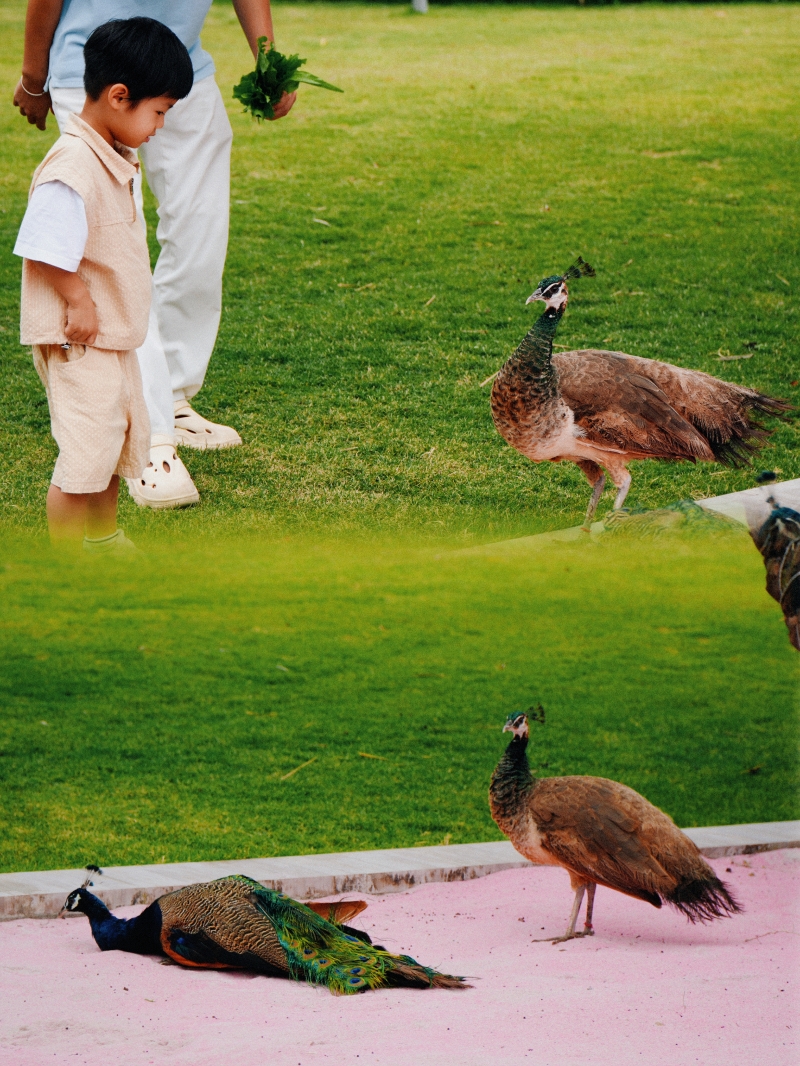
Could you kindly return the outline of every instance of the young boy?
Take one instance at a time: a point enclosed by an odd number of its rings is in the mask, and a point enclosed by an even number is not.
[[[81,540],[88,551],[119,553],[133,547],[116,524],[119,476],[141,478],[149,457],[150,429],[135,349],[143,343],[147,331],[151,293],[149,254],[142,224],[137,221],[132,182],[139,166],[134,151],[163,126],[165,113],[191,90],[194,75],[188,51],[171,29],[149,18],[108,21],[93,32],[85,44],[85,104],[80,116],[72,115],[64,132],[34,173],[29,202],[14,251],[23,257],[21,343],[33,345],[34,363],[47,393],[53,435],[60,449],[47,497],[48,524],[52,541]]]

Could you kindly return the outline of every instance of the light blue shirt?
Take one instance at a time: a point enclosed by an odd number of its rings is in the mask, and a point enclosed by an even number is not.
[[[203,50],[199,35],[212,0],[64,0],[62,11],[50,51],[48,85],[55,88],[83,87],[84,61],[83,48],[88,37],[96,27],[111,19],[123,19],[140,16],[150,17],[168,26],[180,39],[188,49],[193,66],[195,83],[212,75],[215,69],[211,56]]]

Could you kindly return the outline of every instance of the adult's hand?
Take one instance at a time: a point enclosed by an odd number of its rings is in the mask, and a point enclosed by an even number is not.
[[[33,84],[29,83],[24,87],[22,77],[16,87],[13,99],[13,103],[27,119],[29,123],[44,131],[46,127],[47,115],[52,109],[52,104],[49,92],[43,92],[43,84]]]
[[[254,56],[258,54],[258,37],[265,36],[270,42],[274,42],[274,34],[270,4],[270,0],[233,0],[233,5],[243,31]],[[296,100],[296,93],[284,93],[282,98],[274,108],[273,120],[282,118],[290,111]]]
[[[294,92],[292,93],[284,93],[280,101],[274,107],[274,111],[273,120],[279,119],[285,116],[291,109],[295,102],[297,94]]]
[[[48,112],[52,110],[50,94],[43,91],[48,75],[49,53],[63,7],[63,0],[28,0],[26,15],[22,77],[15,90],[13,102],[30,124],[35,125],[41,130],[45,130]]]

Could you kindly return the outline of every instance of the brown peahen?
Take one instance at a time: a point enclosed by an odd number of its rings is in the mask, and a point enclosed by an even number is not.
[[[302,904],[281,893],[267,889],[246,876],[236,875],[190,886],[163,895],[133,919],[114,918],[104,903],[83,886],[71,892],[63,910],[84,912],[89,919],[93,936],[101,950],[117,949],[142,954],[163,954],[183,966],[219,969],[243,969],[327,986],[332,993],[344,994],[385,987],[465,988],[464,978],[441,974],[405,955],[395,955],[371,943],[368,935],[339,923],[359,910],[358,904]]]
[[[500,829],[524,857],[535,863],[562,866],[568,871],[575,896],[566,934],[551,941],[556,944],[575,937],[593,935],[592,919],[596,885],[602,885],[645,901],[660,909],[664,901],[681,911],[692,922],[703,922],[738,913],[741,907],[700,854],[696,846],[669,817],[628,786],[611,780],[584,775],[534,779],[530,771],[527,754],[529,731],[527,712],[510,714],[503,728],[514,735],[492,776],[489,795],[491,814]],[[584,894],[588,891],[584,932],[574,932]]]
[[[634,459],[715,461],[727,466],[743,466],[769,435],[752,414],[779,415],[792,407],[788,403],[700,372],[614,351],[587,349],[553,353],[554,336],[569,301],[567,280],[596,274],[580,256],[563,275],[544,278],[526,302],[543,301],[546,309],[495,378],[490,400],[495,427],[510,445],[534,462],[568,460],[577,464],[593,487],[583,527],[589,529],[605,485],[605,470],[618,490],[614,507],[621,508],[632,480],[626,466]]]

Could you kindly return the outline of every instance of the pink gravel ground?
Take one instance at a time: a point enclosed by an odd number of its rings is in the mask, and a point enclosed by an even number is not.
[[[431,884],[400,894],[372,897],[358,922],[390,949],[408,952],[427,964],[474,978],[474,989],[460,992],[392,990],[335,998],[324,989],[246,974],[186,970],[145,957],[96,949],[86,919],[12,921],[0,925],[0,1062],[5,1066],[60,1064],[184,1066],[310,1066],[314,1064],[500,1066],[530,1062],[539,1066],[681,1066],[796,1065],[800,1059],[796,1042],[800,951],[797,875],[800,871],[800,851],[784,851],[712,862],[719,874],[732,885],[746,909],[741,917],[693,927],[680,916],[603,889],[597,890],[596,937],[558,945],[531,942],[534,937],[562,933],[572,901],[566,872],[550,868],[512,870],[467,883]]]

